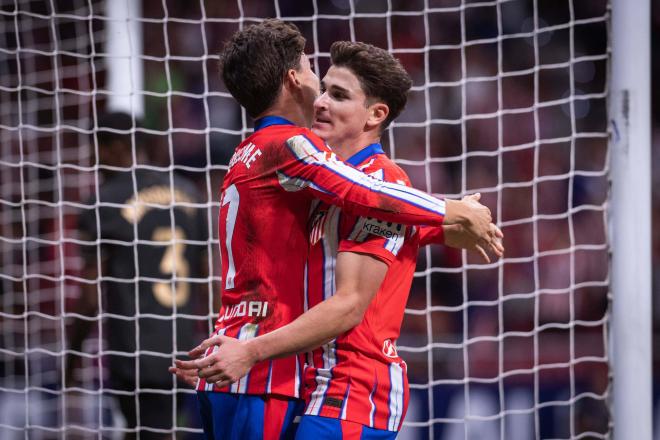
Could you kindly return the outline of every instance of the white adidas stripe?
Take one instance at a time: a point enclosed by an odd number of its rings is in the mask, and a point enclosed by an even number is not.
[[[397,199],[404,201],[441,215],[445,215],[445,202],[420,191],[401,185],[378,180],[359,171],[336,159],[334,154],[318,150],[307,138],[301,135],[297,135],[287,140],[287,144],[295,156],[300,160],[305,163],[323,166],[340,176],[372,191],[385,194]]]

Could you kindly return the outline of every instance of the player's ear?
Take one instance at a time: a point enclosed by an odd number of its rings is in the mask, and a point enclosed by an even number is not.
[[[382,124],[387,118],[389,114],[389,107],[385,103],[381,102],[375,102],[369,106],[369,115],[367,121],[367,127],[372,128],[376,127]]]
[[[294,69],[288,69],[285,74],[284,81],[284,86],[288,88],[289,90],[293,90],[301,87],[301,82],[299,76],[299,72]]]

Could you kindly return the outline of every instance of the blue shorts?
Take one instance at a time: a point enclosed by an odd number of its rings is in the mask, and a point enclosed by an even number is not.
[[[315,440],[394,440],[399,432],[375,429],[355,422],[319,416],[304,415],[301,420],[296,433],[296,440],[303,440],[311,439]]]
[[[250,395],[199,391],[197,395],[206,440],[269,440],[294,439],[297,424],[293,420],[304,411],[304,401],[299,399],[269,396]]]

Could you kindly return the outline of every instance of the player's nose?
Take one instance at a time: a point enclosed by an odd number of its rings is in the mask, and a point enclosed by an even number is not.
[[[323,92],[315,99],[314,104],[314,108],[316,111],[325,110],[327,109],[327,92]]]

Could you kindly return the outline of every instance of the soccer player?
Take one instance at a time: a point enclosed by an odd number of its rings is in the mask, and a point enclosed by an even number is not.
[[[312,122],[314,101],[318,94],[318,81],[303,51],[306,42],[296,27],[278,20],[267,20],[235,33],[221,53],[223,79],[229,91],[255,120],[255,132],[236,148],[223,184],[219,225],[223,275],[222,306],[216,326],[216,334],[242,340],[269,333],[291,322],[304,312],[304,280],[309,242],[306,224],[315,199],[341,207],[347,213],[370,216],[411,224],[461,223],[483,242],[492,242],[489,210],[475,201],[442,201],[405,186],[379,181],[339,161],[325,143],[307,128]],[[257,363],[246,377],[228,386],[219,386],[201,379],[197,388],[205,431],[210,438],[275,438],[290,435],[291,421],[300,402],[300,386],[304,362],[301,356],[289,356]],[[178,369],[189,370],[191,365],[177,361]],[[171,372],[181,373],[176,367]]]
[[[314,348],[326,343],[308,357],[309,366],[305,375],[307,408],[298,432],[298,438],[394,438],[402,422],[407,404],[407,386],[404,362],[398,357],[395,347],[414,270],[420,236],[416,229],[368,218],[345,215],[337,208],[324,203],[316,203],[309,220],[310,252],[305,282],[307,303],[312,308],[291,324],[246,342],[240,342],[220,336],[206,342],[190,354],[199,356],[210,345],[218,342],[222,345],[214,356],[217,363],[201,370],[199,376],[219,386],[238,380],[255,362]],[[406,174],[385,156],[378,142],[382,132],[403,109],[411,82],[407,73],[389,53],[366,44],[342,42],[333,44],[331,54],[333,64],[323,82],[324,94],[316,100],[316,114],[313,130],[329,142],[334,151],[364,172],[384,180],[409,183]],[[422,236],[425,243],[441,241],[445,233],[452,244],[473,248],[489,259],[478,243],[454,227],[447,227],[443,234],[442,228],[423,228]],[[490,249],[500,256],[502,247],[498,244]]]
[[[160,439],[170,438],[171,434],[157,433],[148,429],[170,430],[173,424],[172,376],[166,372],[175,351],[186,350],[202,336],[202,330],[196,321],[171,315],[196,314],[205,302],[198,285],[190,282],[192,278],[205,278],[202,268],[208,238],[204,210],[192,206],[197,200],[197,191],[192,183],[178,176],[141,168],[132,169],[134,144],[137,163],[151,163],[151,151],[141,140],[140,133],[131,134],[135,125],[130,115],[123,113],[108,113],[99,117],[95,135],[98,141],[98,160],[104,181],[99,188],[98,196],[87,202],[91,206],[79,216],[81,248],[84,264],[82,276],[86,281],[81,284],[81,294],[73,311],[89,318],[97,315],[101,299],[103,306],[103,334],[110,354],[105,356],[110,373],[110,385],[106,389],[116,396],[130,432],[124,438]],[[79,352],[95,321],[88,319],[75,319],[69,329],[69,349]],[[77,357],[69,356],[66,367],[67,387],[71,384]]]

